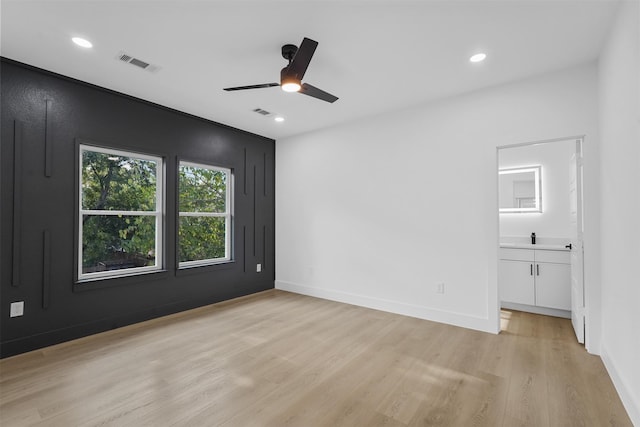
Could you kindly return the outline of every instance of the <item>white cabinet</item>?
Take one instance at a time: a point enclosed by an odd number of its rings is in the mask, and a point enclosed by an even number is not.
[[[557,264],[544,262],[536,263],[535,290],[535,305],[539,306],[565,310],[571,310],[571,299],[570,282],[571,268],[569,264]]]
[[[571,310],[570,282],[571,278],[570,255],[568,251],[501,248],[498,279],[500,296],[501,301],[511,303],[562,310]]]
[[[500,296],[502,301],[512,302],[522,304],[535,305],[535,296],[534,277],[528,273],[532,267],[532,263],[512,260],[500,260],[498,279],[500,286]]]

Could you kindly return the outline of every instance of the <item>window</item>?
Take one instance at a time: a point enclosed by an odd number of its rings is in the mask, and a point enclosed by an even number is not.
[[[80,144],[79,153],[79,237],[78,276],[80,280],[87,279],[112,277],[160,270],[162,266],[163,176],[163,158],[134,153],[101,148]]]
[[[185,162],[181,161],[179,165],[179,219],[178,246],[179,267],[187,267],[225,262],[231,260],[231,183],[232,177],[230,169]]]

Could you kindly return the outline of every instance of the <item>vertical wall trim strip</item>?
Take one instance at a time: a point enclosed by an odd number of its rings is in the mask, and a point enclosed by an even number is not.
[[[256,245],[257,223],[257,192],[256,184],[257,178],[256,176],[257,172],[257,168],[254,164],[253,171],[253,256],[256,257]]]
[[[243,272],[246,273],[246,226],[243,226],[243,230],[242,234],[243,240]]]
[[[243,168],[244,180],[244,195],[247,195],[247,150],[248,149],[244,148]]]
[[[51,266],[50,233],[48,230],[44,230],[43,235],[43,255],[42,298],[42,308],[47,309],[50,304],[50,274]]]
[[[266,196],[267,194],[266,186],[267,178],[267,155],[265,151],[263,154],[263,195]]]
[[[52,107],[52,100],[46,100],[45,117],[45,168],[44,173],[45,177],[52,177],[52,121],[51,115]]]
[[[262,260],[261,258],[262,265],[262,269],[265,270],[266,266],[266,225],[263,225],[263,235],[262,244],[263,242],[262,249]]]
[[[21,264],[20,260],[21,248],[21,200],[22,194],[21,187],[22,181],[21,177],[22,161],[22,151],[23,127],[22,123],[14,120],[13,160],[13,219],[12,242],[13,247],[12,258],[12,286],[18,287],[20,283],[20,268]]]

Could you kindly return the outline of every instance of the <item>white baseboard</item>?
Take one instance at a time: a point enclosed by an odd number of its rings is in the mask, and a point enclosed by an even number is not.
[[[398,314],[432,321],[495,334],[499,332],[491,323],[488,318],[470,316],[468,315],[400,302],[344,292],[335,290],[313,287],[282,281],[276,280],[274,284],[276,289],[349,304]]]
[[[640,426],[640,396],[634,396],[624,380],[622,375],[619,373],[613,360],[610,356],[606,347],[602,344],[600,356],[619,396],[634,426]]]

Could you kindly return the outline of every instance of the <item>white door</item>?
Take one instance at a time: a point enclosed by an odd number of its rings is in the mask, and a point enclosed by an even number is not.
[[[570,162],[570,185],[569,189],[570,203],[571,234],[571,319],[576,336],[579,343],[584,343],[585,337],[585,322],[584,309],[585,305],[584,296],[583,251],[582,196],[582,140],[576,140],[576,154],[573,155]]]

